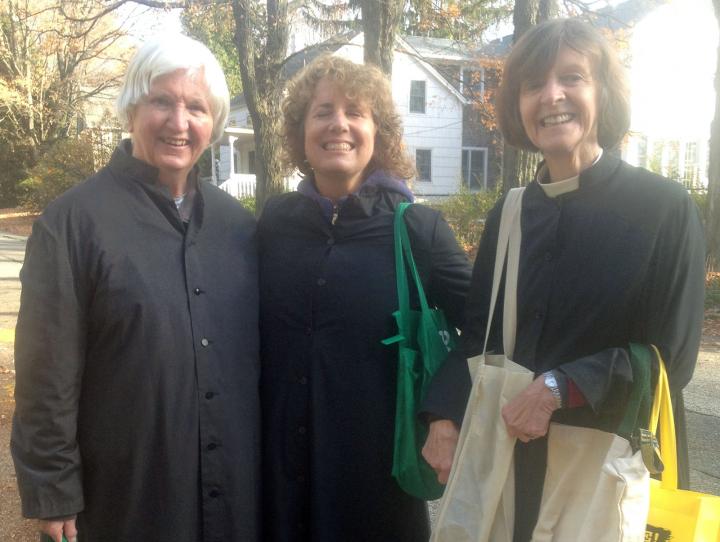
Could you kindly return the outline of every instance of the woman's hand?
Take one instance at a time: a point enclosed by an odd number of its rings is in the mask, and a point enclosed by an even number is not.
[[[63,520],[38,520],[39,530],[43,533],[51,537],[54,542],[62,542],[63,534],[68,542],[75,542],[77,538],[76,519],[76,515]]]
[[[432,468],[436,471],[439,483],[446,484],[448,480],[456,447],[458,442],[459,435],[459,431],[455,423],[449,420],[434,420],[429,425],[429,433],[422,450],[422,456]]]
[[[542,374],[516,397],[505,405],[502,410],[502,415],[505,422],[509,436],[519,438],[523,443],[546,435],[552,413],[558,408],[556,400],[549,388],[545,384]]]

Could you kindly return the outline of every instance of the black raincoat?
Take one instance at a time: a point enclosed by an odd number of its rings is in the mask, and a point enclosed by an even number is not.
[[[525,188],[521,217],[522,238],[517,295],[517,335],[513,359],[538,374],[553,369],[560,379],[570,378],[587,402],[586,406],[556,410],[551,421],[615,432],[622,418],[632,378],[627,349],[630,342],[656,345],[664,357],[678,413],[682,414],[681,392],[692,376],[699,348],[703,316],[705,243],[699,213],[683,186],[639,168],[634,168],[607,152],[597,163],[580,174],[578,189],[554,198],[548,197],[536,181]],[[482,351],[489,306],[502,202],[490,212],[475,264],[462,339],[465,357],[458,351],[443,365],[426,402],[427,408],[453,418],[465,407],[460,401],[453,412],[447,410],[447,396],[462,390],[465,399],[470,389],[466,359]],[[516,542],[527,542],[536,523],[545,473],[547,439],[541,438],[525,444],[518,442],[515,456],[516,478]],[[502,353],[502,293],[501,289],[488,348]],[[680,453],[686,450],[684,416],[676,418]],[[687,451],[680,457],[681,469],[687,473]]]
[[[172,199],[156,181],[157,170],[131,157],[128,142],[117,149],[107,167],[51,204],[34,225],[21,275],[22,295],[16,338],[16,410],[11,441],[24,515],[40,519],[78,514],[79,540],[177,542],[258,540],[259,494],[259,396],[257,262],[254,219],[235,200],[212,186],[199,184],[189,225],[183,224]]]

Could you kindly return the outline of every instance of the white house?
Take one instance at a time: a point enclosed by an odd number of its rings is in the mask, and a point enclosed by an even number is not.
[[[455,80],[443,74],[426,59],[428,55],[427,47],[419,51],[409,41],[426,46],[427,38],[411,38],[407,40],[397,37],[391,85],[395,104],[404,126],[404,138],[410,153],[414,156],[418,175],[411,186],[417,196],[443,196],[457,192],[465,178],[475,178],[474,188],[486,188],[488,152],[487,148],[463,145],[463,112],[470,102],[463,94],[463,80],[467,88],[473,78],[482,82],[482,77],[469,77],[460,66],[460,61],[470,63],[465,59],[449,59],[451,65],[454,61],[458,67],[454,68]],[[221,183],[226,182],[224,188],[236,195],[253,194],[255,158],[252,124],[243,97],[238,97],[232,102],[228,129],[219,150],[216,175]],[[354,32],[306,49],[296,54],[288,69],[290,75],[321,53],[330,52],[359,63],[363,61],[363,33]],[[292,189],[298,180],[290,179],[288,187]]]

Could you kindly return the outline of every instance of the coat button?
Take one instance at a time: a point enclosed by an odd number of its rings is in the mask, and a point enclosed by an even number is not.
[[[216,449],[217,448],[217,444],[215,443],[210,443],[207,445],[207,449],[211,451]]]
[[[209,344],[209,340],[206,338],[202,338],[200,342],[203,347],[207,347]]]
[[[215,393],[210,391],[208,392],[206,392],[205,397],[207,399],[212,399],[214,397]]]
[[[544,317],[544,315],[541,311],[537,311],[535,314],[535,319],[538,320],[542,320]]]
[[[548,251],[547,251],[544,256],[544,258],[546,262],[550,262],[553,258],[553,256],[552,252]]]
[[[217,498],[220,494],[220,492],[214,489],[209,492],[209,496],[212,498]]]
[[[299,383],[302,385],[307,385],[308,381],[307,377],[304,376],[299,379]]]
[[[317,285],[320,286],[324,286],[326,284],[326,280],[323,278],[319,278],[317,281]]]
[[[200,295],[202,292],[200,288],[195,288],[193,291],[195,295]]]
[[[327,245],[331,246],[335,244],[335,242],[334,238],[328,238],[326,242],[327,244]]]
[[[302,426],[298,427],[298,432],[299,434],[304,435],[306,434],[307,430],[305,426]]]

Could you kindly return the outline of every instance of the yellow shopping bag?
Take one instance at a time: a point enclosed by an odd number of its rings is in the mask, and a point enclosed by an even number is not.
[[[660,369],[651,416],[650,429],[659,435],[661,444],[661,455],[664,466],[662,481],[651,480],[650,507],[645,542],[720,542],[720,497],[689,491],[677,489],[677,463],[675,430],[667,374],[659,351],[653,347],[658,358]]]

